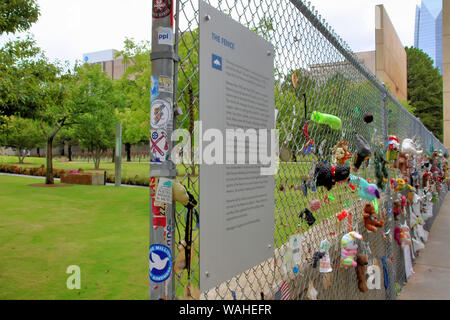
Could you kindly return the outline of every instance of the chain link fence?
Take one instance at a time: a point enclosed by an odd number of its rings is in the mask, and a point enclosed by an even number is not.
[[[209,291],[195,294],[195,288],[199,288],[199,229],[193,231],[193,256],[190,280],[185,271],[175,274],[175,299],[275,299],[282,284],[287,285],[291,299],[394,299],[406,281],[404,252],[394,238],[395,228],[405,221],[411,228],[412,237],[415,232],[411,220],[414,210],[423,210],[423,206],[430,206],[430,201],[421,201],[418,209],[411,205],[406,208],[407,213],[395,221],[393,213],[393,202],[399,194],[410,195],[406,187],[400,192],[391,191],[390,179],[401,178],[400,172],[392,167],[393,161],[388,162],[390,169],[378,202],[378,215],[387,222],[378,232],[370,232],[365,228],[362,217],[366,201],[347,183],[338,184],[329,191],[322,187],[314,187],[314,167],[321,162],[334,163],[336,154],[334,147],[340,142],[348,143],[348,150],[355,157],[357,148],[355,135],[359,134],[369,142],[373,157],[363,163],[358,171],[350,173],[375,183],[376,169],[375,150],[384,156],[388,135],[396,135],[400,141],[413,136],[426,153],[429,149],[448,151],[423,125],[401,105],[352,53],[349,47],[322,18],[312,5],[299,0],[274,0],[270,1],[242,0],[205,1],[271,42],[275,49],[275,107],[277,111],[276,126],[280,131],[280,155],[283,161],[275,178],[275,256]],[[174,105],[184,111],[177,118],[177,126],[193,132],[199,112],[199,13],[197,0],[178,0],[175,5],[175,50],[181,58],[175,65],[175,86],[177,94]],[[364,237],[359,243],[359,251],[368,257],[368,266],[377,265],[381,274],[381,287],[364,293],[359,291],[355,268],[339,267],[341,239],[351,229],[358,232]],[[195,165],[185,165],[183,175],[177,178],[199,200],[199,168]],[[322,273],[313,265],[323,239],[330,242],[329,256],[332,272]],[[320,125],[310,120],[313,111],[335,115],[342,120],[342,130],[334,130],[326,125]],[[178,244],[184,237],[186,211],[183,206],[176,205],[176,220],[175,240]],[[293,235],[301,235],[301,263],[293,267],[289,241]],[[315,221],[312,225],[298,215],[310,205],[312,200],[318,200],[322,207],[313,213]],[[433,215],[423,224],[428,231],[447,190],[447,185],[442,185],[438,191],[438,198],[433,205]],[[349,215],[340,222],[336,216],[345,209]],[[369,125],[363,120],[368,113],[374,117]],[[348,162],[353,162],[350,154]]]

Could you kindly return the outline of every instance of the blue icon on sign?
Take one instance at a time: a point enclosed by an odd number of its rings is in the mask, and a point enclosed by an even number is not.
[[[171,273],[172,267],[172,255],[170,250],[167,246],[161,245],[151,245],[149,252],[149,275],[150,279],[154,282],[163,282],[168,279]]]
[[[222,71],[222,57],[218,56],[219,55],[212,54],[212,68],[216,69],[220,71]]]
[[[85,56],[84,59],[85,62],[88,62],[89,58],[88,56]]]

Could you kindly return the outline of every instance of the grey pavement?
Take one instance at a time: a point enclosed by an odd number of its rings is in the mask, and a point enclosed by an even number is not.
[[[397,299],[402,300],[450,300],[450,197],[449,193],[446,197],[434,222],[430,231],[429,237],[424,249],[419,252],[419,256],[415,262],[413,267],[415,274],[411,275]]]

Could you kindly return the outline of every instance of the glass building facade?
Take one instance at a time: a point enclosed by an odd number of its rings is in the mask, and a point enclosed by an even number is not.
[[[442,0],[422,0],[421,6],[416,7],[415,27],[414,46],[420,49],[429,55],[433,59],[435,67],[438,67],[440,73],[442,74],[443,67],[442,62]]]

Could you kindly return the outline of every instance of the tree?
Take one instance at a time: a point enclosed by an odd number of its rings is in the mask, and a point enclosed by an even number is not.
[[[19,160],[19,163],[22,164],[26,154],[25,150],[30,150],[34,148],[39,146],[45,142],[45,139],[40,129],[38,122],[34,120],[22,118],[15,116],[11,116],[7,122],[6,129],[3,130],[3,142],[6,146],[16,149]]]
[[[0,4],[0,34],[7,33],[12,33],[25,31],[31,27],[31,25],[37,21],[40,13],[39,11],[39,7],[36,0],[3,0]]]
[[[443,120],[443,80],[437,68],[433,67],[433,60],[425,53],[419,49],[412,47],[406,47],[408,70],[408,75],[407,79],[408,85],[408,100],[415,110],[414,115],[419,117],[422,122],[436,137],[442,141]]]
[[[120,108],[123,101],[121,94],[114,85],[113,80],[108,77],[107,73],[102,71],[100,65],[93,65],[85,64],[78,70],[77,83],[73,92],[74,93],[73,100],[74,104],[83,108],[83,112],[79,115],[74,123],[75,136],[82,146],[86,148],[93,153],[95,169],[99,169],[100,159],[106,150],[114,146],[115,134],[115,126],[118,121],[117,117],[115,113],[115,107]]]
[[[150,44],[147,41],[136,43],[131,39],[126,39],[124,43],[124,49],[119,53],[123,58],[123,62],[127,64],[127,68],[122,78],[117,84],[126,97],[121,104],[127,107],[117,110],[117,114],[122,124],[122,140],[125,145],[127,157],[127,161],[131,161],[131,145],[144,141],[149,141],[150,126],[149,121],[150,103],[151,77]]]
[[[13,41],[9,41],[0,49],[0,117],[5,116],[18,115],[24,117],[31,118],[35,117],[44,103],[45,97],[45,90],[42,89],[48,81],[53,81],[55,75],[60,72],[58,67],[49,62],[39,47],[36,46],[35,40],[28,36],[24,39],[18,39]]]

